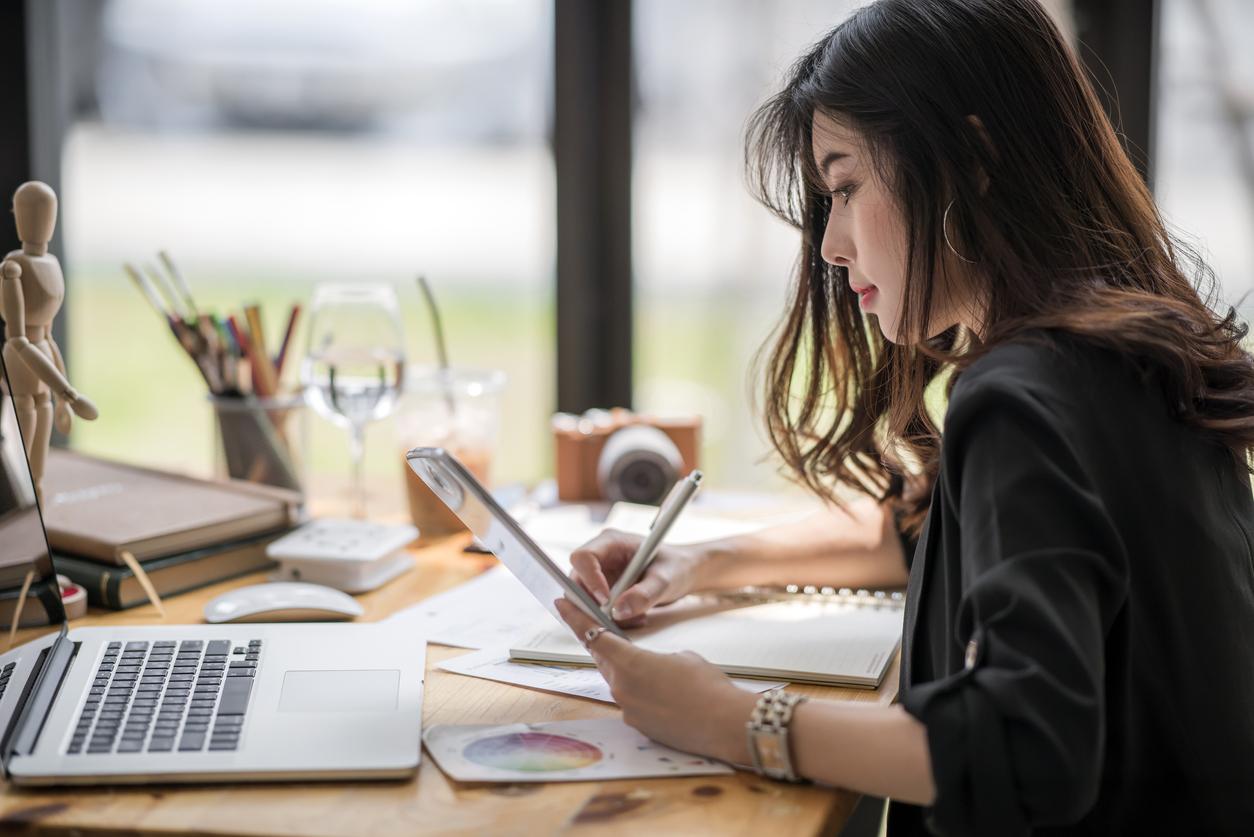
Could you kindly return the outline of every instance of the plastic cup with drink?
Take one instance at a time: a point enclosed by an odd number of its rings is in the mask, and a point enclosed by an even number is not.
[[[420,530],[419,544],[467,531],[460,521],[405,463],[403,453],[415,447],[436,446],[444,448],[459,460],[485,485],[491,485],[490,473],[499,437],[501,415],[500,396],[506,381],[506,374],[501,370],[461,368],[440,369],[432,367],[413,370],[407,377],[405,390],[397,414],[397,428],[402,449],[401,464],[404,473],[407,501],[413,523]]]

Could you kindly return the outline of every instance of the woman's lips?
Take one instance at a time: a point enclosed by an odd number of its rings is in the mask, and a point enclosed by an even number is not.
[[[864,288],[856,289],[855,290],[859,297],[859,305],[862,310],[868,310],[870,305],[872,304],[877,294],[877,290],[875,286],[871,285]]]

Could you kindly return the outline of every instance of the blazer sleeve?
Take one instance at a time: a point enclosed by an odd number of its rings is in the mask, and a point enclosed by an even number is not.
[[[946,418],[942,492],[956,504],[961,554],[945,558],[961,562],[962,591],[951,649],[965,666],[948,677],[910,687],[901,698],[904,708],[925,725],[936,791],[928,816],[929,827],[941,834],[1009,835],[1026,833],[1034,827],[1074,822],[1090,809],[1098,794],[1104,751],[1104,641],[1128,591],[1126,551],[1073,443],[1085,428],[1056,414],[1035,391],[1005,377],[958,383]]]

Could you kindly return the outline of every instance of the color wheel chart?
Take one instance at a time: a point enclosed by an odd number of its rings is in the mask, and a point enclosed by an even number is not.
[[[521,724],[495,725],[436,725],[424,730],[424,744],[446,775],[457,781],[542,782],[602,781],[609,779],[729,774],[733,771],[727,766],[696,755],[680,752],[657,744],[615,718]]]
[[[468,761],[494,768],[527,772],[550,772],[572,770],[590,766],[602,760],[603,756],[601,749],[590,743],[566,736],[540,732],[517,732],[490,736],[473,741],[464,748],[462,755]]]

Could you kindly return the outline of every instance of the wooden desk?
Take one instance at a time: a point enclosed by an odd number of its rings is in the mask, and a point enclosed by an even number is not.
[[[53,834],[120,834],[411,835],[417,833],[543,834],[557,832],[646,835],[670,833],[771,834],[834,834],[845,824],[858,795],[845,791],[776,783],[745,772],[730,776],[577,783],[496,785],[451,783],[424,752],[418,777],[405,781],[78,788],[62,790],[7,788],[0,800],[0,830]],[[426,726],[439,723],[502,723],[610,717],[618,710],[608,704],[536,691],[435,670],[438,663],[465,651],[431,644],[428,649],[423,721]],[[409,604],[466,580],[494,563],[494,559],[461,553],[462,538],[414,552],[417,569],[383,588],[360,597],[368,621],[380,619]],[[204,602],[227,589],[265,580],[258,573],[167,600],[165,621],[149,606],[121,612],[93,611],[73,625],[146,625],[199,623]],[[816,687],[793,687],[812,695],[889,703],[896,694],[897,663],[878,692]],[[27,630],[23,642],[39,632]]]

